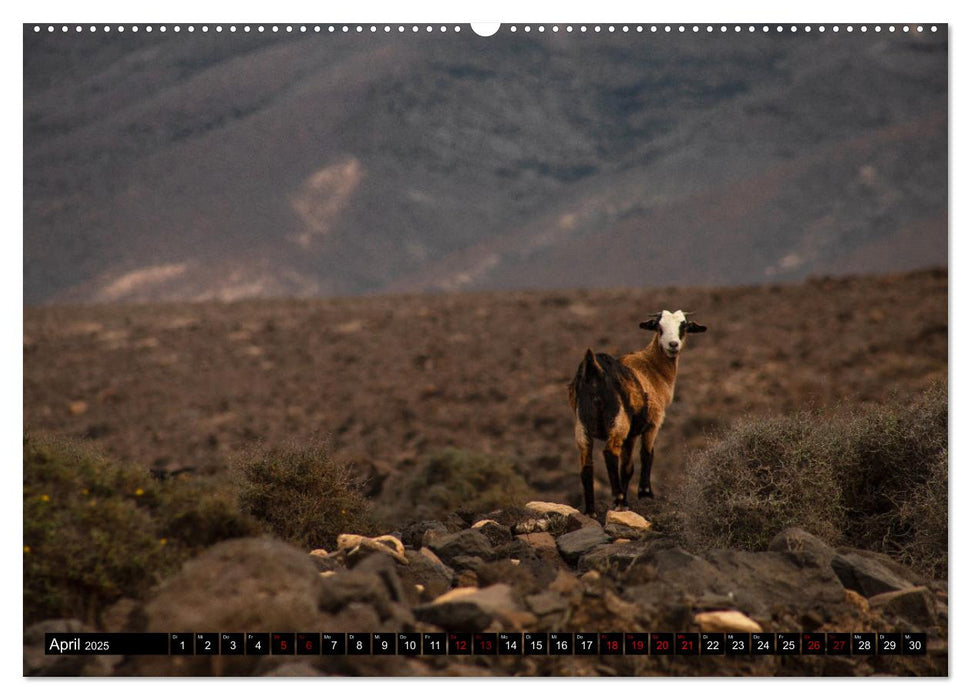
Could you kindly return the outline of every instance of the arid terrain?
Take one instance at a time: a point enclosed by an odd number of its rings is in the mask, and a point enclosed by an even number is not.
[[[111,456],[162,472],[224,470],[240,452],[258,445],[270,447],[317,437],[329,439],[340,458],[354,462],[371,480],[371,495],[380,500],[395,498],[381,491],[385,478],[414,466],[429,454],[449,446],[511,457],[538,497],[579,505],[579,476],[566,388],[586,347],[617,354],[638,349],[649,337],[636,324],[661,308],[690,310],[710,331],[690,338],[680,364],[676,396],[659,439],[655,471],[659,495],[664,496],[690,451],[701,448],[709,437],[742,418],[847,404],[906,401],[947,372],[947,274],[942,270],[888,276],[814,280],[792,286],[499,293],[192,304],[26,308],[24,327],[24,417],[27,428],[77,436],[93,441]],[[606,475],[597,455],[598,494],[605,493]]]
[[[498,293],[216,304],[26,308],[24,329],[25,423],[29,434],[77,437],[121,466],[74,468],[43,443],[24,443],[31,611],[25,622],[24,673],[53,675],[947,675],[946,405],[924,391],[947,378],[947,273],[941,269],[880,277],[817,279],[795,286]],[[927,655],[917,657],[46,657],[41,648],[44,630],[169,631],[183,629],[324,631],[918,631],[927,635]],[[783,484],[753,496],[760,512],[775,498],[803,511],[793,521],[783,514],[755,533],[762,545],[690,545],[678,486],[684,465],[736,423],[816,408],[821,431],[834,430],[830,413],[847,421],[861,411],[891,409],[886,437],[863,422],[861,463],[882,490],[899,488],[879,463],[897,458],[889,439],[919,451],[934,434],[935,446],[904,466],[919,488],[935,468],[934,489],[876,522],[933,567],[916,571],[813,518],[833,504],[812,505],[813,492],[828,487],[818,457],[804,493]],[[658,441],[654,501],[632,501],[635,514],[607,514],[605,470],[596,456],[599,516],[596,521],[568,509],[581,504],[566,384],[586,346],[617,353],[636,348],[646,337],[636,323],[660,308],[693,310],[709,332],[692,337],[681,361],[676,400]],[[276,539],[253,539],[252,522],[205,490],[260,450],[297,450],[324,437],[339,460],[366,477],[366,500],[382,520],[371,531],[396,538],[364,543],[331,535],[307,536],[305,527],[345,527],[329,492],[334,472],[307,472],[284,451],[264,462],[264,498],[252,514],[270,524]],[[474,505],[441,490],[469,487],[508,493],[507,507]],[[76,556],[104,557],[107,582],[95,589],[83,569],[71,574]],[[39,585],[56,596],[100,591],[97,605],[77,606],[38,597]],[[182,557],[161,578],[143,568],[166,553]],[[852,475],[836,474],[832,484],[853,512]],[[720,622],[705,618],[737,611],[742,621]],[[559,502],[564,516],[526,501]],[[716,485],[721,476],[701,473],[701,482]],[[482,483],[477,469],[505,483]],[[103,532],[107,521],[132,532]],[[916,522],[924,542],[906,532]],[[440,458],[443,448],[456,447],[452,458]]]

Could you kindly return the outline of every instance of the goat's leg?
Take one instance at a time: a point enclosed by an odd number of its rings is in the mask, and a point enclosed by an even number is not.
[[[625,499],[621,490],[621,484],[619,470],[619,466],[623,451],[624,437],[616,433],[608,437],[603,454],[614,499],[614,506],[620,506],[624,504]]]
[[[640,449],[641,467],[641,472],[638,493],[638,498],[653,498],[654,496],[651,486],[651,473],[654,456],[654,445],[658,430],[657,427],[651,427],[643,436]]]
[[[619,509],[626,509],[627,505],[627,491],[634,472],[632,457],[633,445],[637,435],[629,437],[622,445],[620,459],[620,493],[616,505]]]
[[[592,443],[580,425],[577,430],[577,443],[580,453],[581,479],[582,486],[584,493],[585,513],[593,518],[595,514],[593,476],[593,472]]]

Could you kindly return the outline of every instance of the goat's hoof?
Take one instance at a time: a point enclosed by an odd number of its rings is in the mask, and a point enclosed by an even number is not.
[[[638,498],[654,498],[653,491],[649,488],[647,489],[639,489],[638,494]]]
[[[628,506],[625,501],[622,503],[615,503],[613,510],[620,512],[629,510]]]

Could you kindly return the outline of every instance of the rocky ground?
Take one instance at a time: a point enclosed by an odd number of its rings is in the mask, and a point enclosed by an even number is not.
[[[523,508],[483,514],[470,523],[459,518],[411,523],[401,531],[378,538],[342,535],[335,551],[305,552],[270,538],[228,540],[204,552],[142,602],[123,599],[105,616],[105,631],[272,631],[370,632],[509,631],[590,632],[914,631],[927,633],[927,656],[693,656],[507,656],[95,657],[44,657],[43,632],[86,629],[79,620],[43,621],[25,630],[25,674],[114,675],[400,675],[627,676],[660,675],[718,676],[781,675],[867,676],[877,674],[947,676],[947,582],[927,581],[881,554],[843,548],[835,549],[804,531],[792,528],[777,535],[766,552],[688,552],[635,512],[608,512],[602,523],[562,504],[531,502]]]

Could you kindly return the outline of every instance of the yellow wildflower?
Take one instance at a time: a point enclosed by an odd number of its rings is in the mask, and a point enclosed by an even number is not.
[[[40,496],[40,500],[44,502],[49,502],[50,498],[48,494],[43,494]]]
[[[30,552],[31,551],[29,546],[25,545],[23,549],[25,554],[29,554]]]
[[[136,488],[135,494],[136,496],[140,496],[144,495],[144,491],[142,488],[138,488],[137,490]]]

